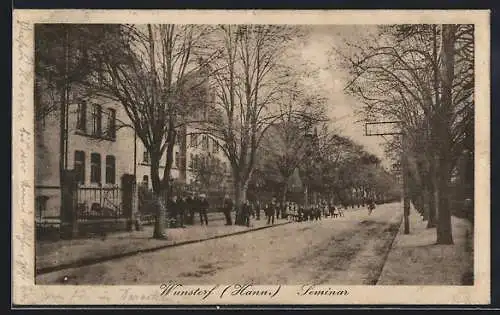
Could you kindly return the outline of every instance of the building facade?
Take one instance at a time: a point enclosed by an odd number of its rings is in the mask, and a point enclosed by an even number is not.
[[[193,189],[199,179],[198,175],[201,167],[202,159],[209,157],[220,162],[220,168],[224,171],[225,179],[221,184],[220,189],[230,192],[231,186],[231,177],[230,166],[226,156],[222,150],[221,144],[213,137],[207,134],[201,133],[196,123],[188,123],[178,130],[178,135],[173,150],[173,161],[170,175],[173,180],[186,185]],[[136,142],[137,154],[136,168],[137,180],[148,183],[148,187],[152,188],[150,177],[151,173],[150,155],[141,140],[137,137]],[[163,174],[166,163],[166,151],[161,159],[160,168],[160,174]],[[203,107],[200,107],[200,114],[196,113],[191,114],[198,117],[191,117],[193,121],[198,121],[198,119],[203,119]]]
[[[86,208],[84,212],[91,208],[93,203],[99,202],[99,204],[108,203],[108,209],[119,204],[119,197],[114,190],[119,189],[121,176],[125,174],[133,174],[135,164],[131,163],[134,153],[134,131],[130,128],[123,128],[121,122],[127,121],[126,114],[118,102],[104,96],[96,96],[92,98],[82,99],[68,105],[66,121],[66,128],[61,128],[61,113],[58,109],[50,112],[42,119],[35,122],[35,184],[36,206],[38,217],[57,218],[60,212],[60,174],[61,158],[65,169],[75,170],[76,179],[80,188],[78,199],[79,206]],[[65,144],[64,152],[60,150],[61,138]],[[103,198],[103,190],[111,193],[105,193]]]

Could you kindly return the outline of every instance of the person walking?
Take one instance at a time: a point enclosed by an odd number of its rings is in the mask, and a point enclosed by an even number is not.
[[[255,206],[254,204],[256,216],[256,220],[260,220],[261,204],[262,203],[258,200],[256,201],[255,202]]]
[[[334,215],[336,211],[336,209],[333,203],[330,203],[329,208],[329,213],[330,217],[334,217]]]
[[[339,217],[343,217],[344,215],[344,213],[342,207],[339,207],[336,209],[339,216]]]
[[[243,222],[247,227],[250,227],[250,220],[251,210],[251,206],[248,200],[245,200],[242,206],[242,210]]]
[[[201,200],[200,195],[194,195],[193,198],[193,217],[196,217],[197,212],[199,215],[200,211],[201,205]],[[200,223],[203,224],[203,222]],[[194,222],[194,219],[193,220]]]
[[[309,221],[313,221],[314,219],[314,204],[310,204],[309,207],[308,212],[309,210]]]
[[[187,223],[193,225],[194,223],[194,217],[195,209],[194,200],[190,193],[186,198],[185,203],[185,213],[188,218]]]
[[[207,212],[209,207],[209,203],[207,199],[205,194],[201,194],[200,197],[199,207],[200,219],[200,221],[202,226],[204,221],[206,226],[207,224],[208,226],[208,219]]]
[[[145,213],[149,210],[148,208],[148,204],[152,198],[151,199],[151,195],[149,191],[148,182],[148,177],[146,174],[138,187],[138,204],[139,212],[141,213]]]
[[[270,224],[270,203],[266,203],[264,206],[264,212],[267,222],[266,224]]]
[[[178,226],[184,228],[185,228],[185,220],[187,204],[186,202],[186,198],[187,197],[183,196],[177,199],[177,206]]]
[[[253,219],[257,218],[256,217],[255,206],[255,201],[253,202],[249,201],[250,210],[250,214]]]
[[[371,198],[368,203],[368,215],[371,215],[376,206],[375,205],[374,201]]]
[[[167,202],[167,211],[168,215],[167,218],[168,226],[171,227],[176,227],[177,223],[177,209],[176,196],[171,196],[173,197],[168,197]]]
[[[226,194],[224,200],[223,207],[223,211],[226,221],[225,225],[232,225],[231,211],[233,210],[233,206],[234,206],[231,198]]]
[[[275,220],[276,209],[277,205],[276,203],[276,199],[273,197],[271,202],[272,203],[268,204],[267,211],[266,216],[267,214],[267,224],[274,224]]]

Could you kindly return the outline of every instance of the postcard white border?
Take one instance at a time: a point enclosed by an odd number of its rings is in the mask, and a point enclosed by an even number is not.
[[[52,305],[146,304],[300,304],[490,304],[490,107],[490,13],[486,10],[310,10],[306,11],[254,10],[242,11],[216,10],[13,10],[13,102],[12,211],[12,290],[12,304]],[[198,297],[188,297],[176,298],[159,296],[159,286],[50,286],[34,285],[34,225],[33,214],[34,204],[33,179],[34,175],[33,140],[33,27],[34,23],[147,23],[211,24],[220,23],[245,24],[418,24],[422,23],[457,24],[475,24],[476,110],[475,169],[476,174],[475,205],[476,209],[474,251],[475,285],[468,286],[329,286],[333,289],[348,289],[348,296],[313,296],[301,297],[296,294],[302,285],[281,287],[278,299],[271,299],[259,297],[227,297],[223,299],[214,294],[203,300]],[[125,298],[124,291],[142,297],[132,301]],[[218,291],[226,286],[220,283]]]

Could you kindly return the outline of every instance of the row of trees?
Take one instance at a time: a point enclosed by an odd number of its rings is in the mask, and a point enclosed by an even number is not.
[[[61,123],[61,174],[67,166],[64,161],[66,146],[67,115],[70,104],[74,103],[70,96],[86,97],[98,92],[116,100],[122,105],[130,121],[128,126],[133,128],[150,155],[152,187],[159,204],[154,233],[155,238],[164,238],[165,203],[171,182],[170,175],[173,159],[173,148],[177,138],[189,126],[194,127],[193,133],[207,134],[218,141],[220,147],[230,162],[235,194],[235,202],[238,209],[244,199],[250,178],[253,172],[258,147],[265,133],[282,115],[275,103],[293,91],[299,74],[285,64],[287,48],[298,30],[287,26],[259,25],[221,25],[215,26],[179,25],[37,25],[36,35],[37,93],[37,120],[53,110],[59,111]],[[165,157],[166,166],[160,175],[160,160]],[[293,112],[303,116],[301,108]],[[212,98],[210,91],[216,91]],[[204,113],[200,118],[199,111]]]
[[[253,190],[260,181],[261,191],[271,191],[275,195],[279,195],[283,202],[293,195],[297,198],[297,193],[305,193],[300,200],[304,202],[315,202],[319,200],[332,200],[336,203],[346,205],[362,204],[369,198],[380,202],[400,199],[400,189],[395,177],[383,167],[379,158],[368,152],[349,138],[341,136],[329,129],[326,124],[320,128],[316,127],[308,129],[300,130],[299,125],[291,125],[286,128],[281,124],[272,128],[262,146],[263,155],[256,167],[259,176],[253,179]],[[288,195],[291,188],[292,194]]]
[[[352,79],[346,87],[347,91],[358,98],[364,105],[363,112],[367,121],[385,120],[389,119],[399,121],[406,140],[405,149],[407,153],[412,191],[410,195],[419,200],[429,228],[437,226],[437,244],[453,244],[451,227],[450,196],[450,185],[457,172],[459,160],[466,150],[469,154],[474,151],[474,25],[399,25],[379,27],[378,42],[361,45],[351,45],[351,54],[345,55],[345,66],[349,71]],[[395,139],[388,144],[388,151],[395,155],[402,151],[400,139]]]
[[[322,128],[319,135],[310,133],[313,127],[326,121],[324,100],[302,87],[300,77],[304,75],[304,69],[291,61],[294,41],[301,36],[300,28],[281,25],[93,25],[36,25],[36,103],[37,120],[53,110],[59,111],[61,131],[61,173],[67,168],[63,158],[66,148],[67,112],[74,101],[71,96],[84,97],[99,93],[116,100],[122,105],[130,121],[116,126],[133,128],[149,153],[152,187],[158,203],[154,234],[154,238],[164,238],[165,206],[172,181],[170,177],[176,138],[189,132],[193,134],[205,134],[214,139],[230,163],[235,203],[237,210],[236,224],[243,223],[239,210],[255,171],[271,174],[273,169],[284,184],[282,196],[286,196],[288,179],[298,168],[307,185],[313,191],[333,190],[340,198],[353,188],[365,192],[383,190],[379,185],[385,180],[377,159],[368,155],[351,141]],[[215,160],[207,158],[196,164],[209,171],[199,173],[199,181],[211,183],[221,174],[214,174]],[[160,164],[167,165],[160,174]],[[368,183],[370,178],[377,179]]]

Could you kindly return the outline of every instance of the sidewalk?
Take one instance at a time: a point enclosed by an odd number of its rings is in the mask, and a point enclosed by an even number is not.
[[[208,226],[195,225],[184,228],[166,229],[167,240],[157,240],[152,238],[153,232],[153,226],[144,226],[142,231],[112,233],[103,238],[97,238],[51,241],[36,241],[36,275],[68,268],[72,268],[100,262],[134,255],[143,252],[152,251],[168,247],[186,244],[259,230],[264,228],[282,225],[289,222],[283,219],[278,220],[274,225],[266,225],[266,219],[261,217],[259,221],[252,219],[250,227],[232,225],[226,227],[223,220],[209,221]]]
[[[402,223],[392,246],[379,279],[376,285],[471,285],[473,268],[472,236],[473,226],[469,221],[452,216],[452,229],[454,245],[436,245],[436,228],[426,229],[427,223],[412,209],[410,213],[410,235],[404,235],[404,227]]]

